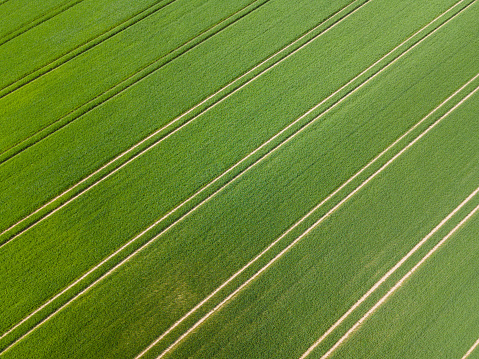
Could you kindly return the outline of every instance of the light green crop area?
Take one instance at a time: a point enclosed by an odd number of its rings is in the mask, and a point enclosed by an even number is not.
[[[9,0],[1,6],[2,15],[2,24],[6,24],[18,17],[24,17],[31,12],[35,12],[37,16],[33,15],[29,22],[17,28],[11,25],[9,40],[0,47],[0,57],[2,65],[9,70],[4,72],[0,82],[2,90],[6,87],[20,81],[36,70],[49,65],[61,57],[94,40],[115,27],[122,28],[125,23],[140,13],[162,7],[172,0],[142,0],[133,2],[123,1],[107,1],[72,0],[31,2],[23,0]],[[50,3],[54,3],[50,7],[46,8]],[[7,20],[3,23],[3,17]],[[36,21],[37,18],[44,21]]]
[[[148,12],[149,16],[137,18],[122,31],[94,46],[94,40],[91,48],[61,65],[56,69],[30,82],[2,99],[2,125],[13,137],[3,139],[1,152],[26,140],[31,135],[58,122],[69,123],[63,118],[78,108],[70,122],[79,117],[91,107],[91,101],[127,79],[143,71],[151,64],[157,64],[158,68],[197,45],[196,37],[216,26],[210,36],[222,29],[219,25],[223,20],[233,24],[240,16],[254,11],[263,1],[239,1],[229,6],[219,6],[219,2],[211,1],[201,7],[199,3],[178,1],[163,7],[157,6],[157,10]],[[32,118],[28,123],[18,123],[20,118]],[[164,58],[178,48],[182,48],[174,56]],[[54,128],[45,132],[46,137]],[[25,104],[25,97],[30,100]],[[253,6],[247,7],[250,2]],[[82,106],[89,103],[88,107]]]
[[[70,1],[60,0],[48,0],[34,3],[18,0],[2,0],[0,3],[2,6],[2,10],[0,14],[0,43],[4,43],[26,31],[30,28],[54,15],[55,13],[60,12],[64,9],[80,1],[77,0]]]
[[[5,167],[18,169],[30,167],[28,171],[10,171],[24,178],[0,177],[5,184],[1,196],[19,196],[18,208],[1,207],[1,226],[5,227],[27,214],[51,197],[51,193],[59,193],[86,176],[108,160],[128,149],[156,130],[161,128],[217,90],[244,73],[257,63],[288,44],[283,38],[283,33],[292,23],[303,24],[298,20],[304,17],[306,9],[297,8],[292,19],[286,1],[276,1],[262,6],[248,16],[241,19],[174,61],[168,64],[120,94],[91,111],[80,117],[34,146],[54,149],[50,159],[44,158],[49,165],[40,165],[38,155],[41,151],[28,150],[6,162]],[[276,6],[271,12],[288,14],[287,19],[275,18],[271,20],[278,25],[270,30],[271,24],[267,22],[263,24],[262,35],[256,36],[257,27],[253,27],[254,22],[260,21],[267,7]],[[16,133],[10,126],[16,127],[26,125],[19,119],[17,110],[13,110],[10,115],[5,112],[6,126],[5,133]],[[306,25],[295,25],[300,28],[295,32],[289,34],[287,40],[292,41],[327,16],[326,10],[321,17]],[[41,177],[50,178],[40,185],[28,174],[38,169],[30,168],[32,162],[38,164],[45,171]],[[41,122],[48,118],[48,113],[31,114]],[[39,107],[51,107],[50,103],[39,96]],[[12,101],[14,108],[17,103],[11,97],[15,92],[1,100]],[[35,197],[26,198],[16,190],[30,193]],[[66,168],[73,160],[77,165],[74,170]],[[244,36],[253,37],[250,41],[243,41]],[[175,124],[177,128],[187,118]],[[72,146],[72,141],[77,142],[79,147]],[[37,188],[34,192],[26,188]],[[4,111],[8,111],[8,106],[4,106]],[[233,89],[239,86],[235,82]],[[311,104],[315,100],[308,99]],[[119,102],[125,104],[118,107]],[[286,28],[284,22],[288,20]],[[117,111],[124,106],[124,110]],[[239,58],[243,61],[234,61]]]
[[[389,0],[289,1],[285,0],[51,1],[29,6],[27,0],[0,1],[0,44],[0,61],[6,75],[0,79],[0,358],[302,358],[449,358],[462,358],[479,338],[477,268],[477,215],[467,217],[479,202],[479,194],[467,197],[479,187],[479,5],[476,0],[401,1]],[[455,233],[437,251],[434,246],[466,217]]]

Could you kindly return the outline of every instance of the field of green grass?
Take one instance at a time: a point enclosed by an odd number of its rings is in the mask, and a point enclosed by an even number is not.
[[[475,0],[369,0],[299,1],[278,0],[48,1],[32,5],[26,0],[0,0],[0,60],[5,74],[0,81],[0,358],[373,358],[479,358],[478,290],[477,275],[479,204],[479,3]]]

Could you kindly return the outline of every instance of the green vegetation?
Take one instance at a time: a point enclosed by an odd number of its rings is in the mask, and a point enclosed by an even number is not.
[[[102,163],[134,145],[155,130],[171,121],[174,117],[186,111],[225,84],[233,80],[270,54],[275,52],[326,17],[330,9],[318,20],[317,16],[308,23],[302,22],[294,33],[283,40],[282,33],[289,24],[297,23],[308,14],[303,6],[291,13],[285,2],[276,1],[271,11],[278,16],[270,21],[280,24],[268,31],[270,23],[259,23],[263,14],[259,12],[267,7],[262,7],[227,30],[235,32],[224,31],[213,37],[203,46],[199,46],[145,79],[125,92],[85,115],[32,148],[4,163],[0,179],[4,184],[0,198],[13,196],[19,200],[15,204],[7,203],[0,210],[0,227],[4,228],[26,215],[50,198],[78,181],[99,167]],[[15,114],[7,123],[5,133],[21,133],[22,123]],[[44,115],[38,113],[30,115],[39,121],[44,121]],[[44,105],[31,108],[50,107],[51,103],[43,100]],[[261,37],[255,36],[259,26],[263,27]],[[30,174],[38,171],[44,172],[34,178]],[[285,20],[280,13],[290,14]],[[225,50],[225,41],[232,48]],[[234,62],[238,58],[244,58],[243,62]],[[9,174],[7,179],[2,173]],[[34,163],[38,168],[30,167]],[[244,38],[252,38],[249,42]]]
[[[478,137],[478,121],[474,111],[479,107],[469,105],[479,97],[475,96],[470,103],[451,117],[398,160],[376,181],[372,182],[346,205],[315,230],[256,282],[249,287],[224,310],[219,313],[186,340],[171,357],[219,357],[232,358],[238,352],[248,350],[244,357],[298,357],[324,332],[345,312],[422,238],[479,185],[471,181],[457,185],[458,178],[479,176],[478,154],[473,145]],[[372,352],[371,341],[357,338],[366,358]],[[361,357],[356,347],[344,346],[351,355],[343,357],[339,351],[337,358]],[[383,337],[385,329],[375,328],[375,334],[380,334],[386,345],[391,344]],[[387,347],[377,358],[388,357]],[[156,261],[146,262],[144,257],[142,265],[151,265]],[[399,347],[405,348],[406,337]],[[401,318],[401,314],[395,313],[394,318]],[[397,355],[398,358],[417,356]],[[86,308],[84,302],[77,307]],[[430,279],[423,278],[423,284]],[[435,357],[427,354],[424,358]]]
[[[17,0],[7,0],[5,5],[4,1],[0,1],[2,8],[0,14],[0,43],[2,44],[34,27],[43,21],[55,16],[55,14],[60,13],[70,6],[81,1],[75,0],[47,0],[33,3]]]
[[[316,31],[324,33],[292,56],[202,114],[223,96],[216,96],[176,122],[176,118],[347,5],[347,1],[324,2],[275,0],[265,1],[176,1],[0,99],[0,153],[5,154],[16,144],[36,138],[29,146],[10,153],[0,165],[0,228],[4,230],[163,126],[172,125],[138,148],[135,153],[158,144],[104,180],[96,182],[132,157],[133,153],[91,178],[87,184],[48,207],[50,211],[92,185],[85,193],[17,237],[0,236],[0,310],[0,336],[72,282],[165,215],[164,220],[47,307],[0,340],[0,358],[133,358],[331,193],[439,105],[443,106],[293,231],[145,354],[144,358],[155,358],[199,320],[409,143],[479,85],[476,79],[447,103],[443,101],[479,72],[478,3],[468,0],[364,74],[240,166],[177,211],[167,214],[246,156],[457,2],[452,0],[431,2],[374,0],[357,2],[354,14],[328,29],[339,17]],[[168,353],[170,358],[279,358],[300,357],[344,312],[478,186],[478,93],[457,108],[297,244]],[[459,357],[468,350],[479,334],[467,312],[477,309],[476,293],[468,286],[477,267],[467,253],[475,250],[473,222],[462,230],[336,352],[334,357],[419,357]],[[451,228],[466,215],[470,205],[389,280],[310,356],[319,358]],[[99,10],[84,8],[86,0],[0,46],[0,53],[41,36],[41,31],[57,32],[83,10],[85,25]],[[156,236],[155,240],[112,273],[107,271]],[[447,330],[462,335],[454,341],[441,332],[451,319],[458,323]],[[138,11],[120,2],[123,19],[131,18]],[[90,38],[94,32],[77,31],[76,45]],[[264,159],[260,159],[309,123],[307,127]],[[448,276],[457,265],[469,276]],[[258,73],[260,69],[228,90],[229,94]],[[111,27],[105,20],[98,22],[97,34]],[[12,70],[19,79],[23,70],[11,63]],[[59,56],[53,45],[47,61]],[[46,62],[26,62],[33,70]],[[415,294],[423,298],[413,311]],[[46,214],[41,212],[18,231]],[[455,316],[464,302],[468,309]],[[46,4],[36,15],[50,11]],[[332,110],[314,119],[333,104]]]
[[[38,69],[49,64],[71,51],[103,34],[110,29],[121,24],[146,9],[157,3],[168,3],[172,0],[141,0],[133,2],[123,1],[96,1],[90,0],[76,1],[63,1],[61,5],[56,1],[58,7],[66,4],[75,3],[76,5],[58,14],[47,21],[41,23],[9,41],[0,47],[0,60],[2,65],[9,70],[3,73],[0,83],[2,89]],[[10,0],[1,7],[2,16],[9,17],[13,14],[26,14],[40,6],[44,6],[53,1],[45,1],[33,3],[23,0]]]
[[[242,14],[232,15],[248,3],[248,0],[236,2],[231,6],[219,6],[213,1],[209,3],[209,7],[201,6],[194,2],[189,2],[188,6],[178,6],[181,1],[172,3],[166,7],[157,7],[156,12],[128,27],[121,32],[89,50],[75,57],[58,68],[24,87],[2,99],[2,118],[8,132],[16,135],[3,138],[2,152],[34,133],[62,119],[70,113],[80,108],[74,115],[78,117],[87,110],[81,107],[92,100],[117,84],[139,72],[153,62],[160,60],[166,55],[229,16],[233,15],[233,22]],[[19,124],[16,120],[22,118],[31,118],[30,122]],[[146,31],[149,36],[138,36]],[[184,52],[193,46],[185,46]],[[257,5],[248,10],[253,11]],[[169,39],[164,42],[163,37]],[[27,103],[24,98],[30,99]]]
[[[371,358],[382,358],[386,356],[390,358],[461,358],[479,337],[477,309],[479,305],[477,293],[478,287],[478,241],[477,241],[479,218],[475,215],[435,253],[377,313],[338,351],[334,358],[355,358],[367,355]],[[468,111],[461,111],[462,119],[459,124],[462,130],[466,130],[463,120],[472,119],[471,124],[478,121],[469,116],[471,112],[479,109],[476,96],[476,107],[469,106]],[[477,141],[478,131],[473,127],[474,135]],[[477,154],[471,157],[471,165],[474,158],[477,163]],[[445,235],[435,237],[436,243]],[[477,358],[476,352],[469,358]],[[476,197],[474,205],[479,204]],[[473,209],[469,207],[467,214]]]

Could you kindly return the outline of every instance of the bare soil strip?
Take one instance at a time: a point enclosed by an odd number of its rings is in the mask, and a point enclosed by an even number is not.
[[[225,29],[265,4],[271,0],[256,0],[221,21],[212,27],[204,31],[195,37],[164,55],[151,62],[118,83],[77,107],[45,127],[0,154],[0,164],[4,163],[22,152],[40,142],[104,103],[112,99],[129,88],[160,69],[172,61],[190,51],[207,40]],[[172,0],[153,11],[149,12],[138,20],[131,23],[126,27],[122,29],[122,31],[172,3]],[[108,38],[103,38],[101,42],[105,41]]]
[[[479,345],[479,338],[473,345],[466,353],[461,359],[467,359],[474,351]]]

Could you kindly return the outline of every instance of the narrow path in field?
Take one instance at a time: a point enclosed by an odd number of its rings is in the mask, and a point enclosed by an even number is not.
[[[251,69],[247,72],[196,105],[167,124],[117,156],[89,175],[76,184],[55,197],[33,212],[1,232],[0,238],[6,237],[4,240],[0,239],[0,248],[7,243],[20,235],[26,230],[40,222],[75,198],[86,192],[124,166],[148,151],[165,139],[213,108],[261,76],[266,73],[323,34],[327,31],[347,18],[352,12],[336,21],[332,25],[309,40],[283,58],[276,62],[276,58],[287,52],[290,48],[299,43],[309,35],[347,8],[347,7],[322,22],[313,29]],[[53,211],[48,212],[48,207],[52,206],[64,197],[74,194],[76,190],[80,190],[78,194],[68,202],[64,203]],[[222,93],[237,84],[263,66],[266,65],[266,67],[231,92],[222,97]],[[25,226],[19,231],[14,230],[45,210],[46,213],[39,219]],[[182,123],[185,118],[203,105],[208,104],[212,99],[212,103],[198,114]],[[127,89],[119,87],[119,91],[116,91],[113,96],[117,95]],[[86,188],[81,190],[82,186],[87,184],[90,180],[93,182]],[[133,83],[127,86],[129,87],[138,81],[132,77]],[[120,162],[127,159],[129,155],[134,155],[124,163]],[[110,99],[110,95],[106,93],[106,99]],[[99,101],[104,102],[100,96]],[[113,169],[109,167],[120,166]],[[352,11],[357,11],[359,6]],[[169,130],[172,132],[163,133]],[[272,60],[272,64],[267,64]],[[137,150],[142,152],[135,153]],[[2,156],[0,155],[0,163]]]
[[[117,24],[113,27],[81,44],[80,44],[54,60],[40,67],[33,70],[29,73],[3,87],[0,91],[0,99],[26,85],[38,78],[62,65],[117,34],[162,9],[177,0],[158,0],[151,5]]]
[[[376,312],[378,308],[384,304],[405,282],[410,277],[416,272],[418,268],[422,266],[431,256],[447,242],[449,238],[473,216],[479,211],[479,205],[478,205],[440,241],[409,271],[372,307],[327,351],[321,358],[322,359],[329,358],[363,323]],[[419,243],[421,244],[428,239],[452,216],[453,212],[442,222],[426,237]],[[453,211],[455,213],[474,197],[479,191],[479,186],[475,191],[471,193],[467,199],[458,207]],[[314,349],[317,345],[314,345],[299,358],[302,359],[306,358]],[[473,92],[476,92],[478,88]]]
[[[175,130],[173,125],[181,120],[200,106],[240,80],[294,44],[292,43],[267,59],[234,81],[178,117],[165,126],[159,129],[129,149],[119,155],[79,182],[49,201],[38,209],[1,232],[0,237],[5,237],[1,242],[0,247],[22,234],[22,233],[45,219],[82,194],[94,187],[95,185],[113,174],[125,165],[131,162],[153,148],[164,140],[214,107],[283,61],[329,30],[337,24],[345,19],[362,6],[366,4],[366,1],[347,15],[331,25],[331,26],[308,41],[280,60],[253,77],[236,89],[208,107],[197,115],[190,119]],[[463,3],[464,0],[457,3],[444,13],[406,40],[406,42],[447,13]],[[79,192],[77,195],[50,212],[48,208],[55,206],[55,202],[59,203],[63,198],[74,194],[75,190]],[[295,41],[295,43],[308,35],[330,19],[327,19],[304,35],[299,39]],[[364,73],[363,72],[330,96],[328,99],[344,88]],[[374,66],[385,57],[389,55],[404,44],[403,42],[368,69]],[[130,154],[133,156],[123,164],[119,163]],[[120,166],[108,173],[108,167],[113,167],[116,165]],[[169,131],[172,126],[173,128],[172,132],[164,134],[162,132]],[[44,217],[40,216],[40,212],[45,212]],[[146,149],[141,149],[141,145],[146,145]],[[322,105],[326,100],[317,105],[318,106]],[[80,188],[85,185],[85,190]],[[100,177],[96,183],[96,177]],[[17,228],[24,224],[23,228]],[[39,219],[33,218],[38,215]],[[88,185],[89,180],[93,182]],[[29,224],[24,223],[31,220]],[[345,10],[350,4],[341,11]]]
[[[375,284],[345,313],[316,341],[312,345],[301,357],[301,359],[305,358],[310,354],[336,329],[364,302],[389,278],[415,253],[433,236],[460,210],[479,192],[479,190],[475,190],[457,207],[447,216],[427,235],[415,246],[394,266]],[[470,93],[431,126],[427,130],[424,134],[428,132],[433,128],[441,121],[445,118],[477,92],[479,87]],[[452,95],[454,96],[479,77],[479,73],[469,81]]]
[[[0,40],[0,46],[25,33],[30,30],[39,25],[66,11],[76,5],[84,1],[85,0],[74,0],[58,6],[54,8],[45,14],[42,15],[21,26],[21,27],[17,29],[12,31],[4,36]]]
[[[162,358],[171,351],[183,340],[195,330],[210,317],[217,312],[252,282],[280,259],[313,230],[317,227],[336,211],[345,203],[394,162],[399,157],[434,128],[438,124],[476,92],[479,90],[479,86],[444,115],[437,120],[423,132],[401,150],[345,197],[310,227],[293,241],[271,260],[251,277],[230,294],[184,333],[166,349],[159,355],[157,359]],[[422,121],[428,118],[473,80],[479,77],[479,73],[477,75],[426,116]],[[139,359],[160,342],[168,333],[165,332],[147,348],[134,359]],[[333,331],[328,330],[313,346],[315,347],[310,349],[301,358],[307,356],[323,340]],[[317,210],[322,204],[322,202],[316,207],[305,216],[309,216]],[[361,303],[378,287],[374,286],[374,290],[366,296],[360,299]],[[407,134],[405,134],[384,151],[386,151]],[[292,227],[279,238],[281,238],[291,231]],[[386,152],[382,152],[374,161]],[[177,322],[174,326],[178,326],[182,322]],[[341,323],[334,324],[334,329]],[[300,221],[304,221],[307,217],[303,217]],[[474,195],[479,191],[479,187],[474,193]],[[180,320],[185,321],[185,317]],[[394,267],[394,271],[398,268]],[[468,199],[472,198],[472,194],[469,198]],[[278,240],[272,243],[277,243]],[[351,313],[347,312],[348,316]],[[388,277],[393,273],[391,272]]]
[[[477,339],[477,340],[472,346],[465,354],[461,359],[467,359],[475,350],[479,345],[479,339]]]
[[[271,0],[256,0],[231,15],[195,37],[191,39],[164,55],[146,65],[123,80],[115,85],[97,95],[87,102],[75,108],[65,115],[55,121],[36,133],[4,152],[0,156],[0,165],[32,146],[48,137],[92,110],[104,103],[112,99],[129,88],[160,69],[172,61],[188,52],[222,31],[259,8]]]
[[[88,286],[51,314],[44,320],[16,341],[20,340],[30,333],[47,320],[64,308],[74,300],[87,292],[94,286],[99,283],[108,276],[142,250],[146,248],[170,228],[191,213],[214,197],[218,193],[228,186],[232,181],[237,179],[256,165],[262,160],[278,150],[283,145],[293,139],[296,135],[305,130],[315,121],[344,101],[344,100],[364,86],[423,41],[430,35],[454,18],[452,17],[420,40],[372,76],[368,76],[367,80],[343,97],[321,114],[269,151],[263,156],[245,169],[236,175],[229,181],[209,196],[194,207],[172,224],[139,248],[135,250]],[[164,219],[164,217],[128,242],[116,251],[48,301],[21,321],[0,337],[0,339],[4,337],[20,326],[78,284],[99,268],[117,256]],[[321,206],[374,163],[378,161],[381,157],[445,104],[475,78],[471,80],[442,103],[427,116],[404,134],[344,184],[324,200],[314,209],[307,216]],[[186,316],[189,316],[200,307],[204,304],[225,286],[255,262],[278,243],[286,234],[274,242],[254,259],[218,289],[200,303]],[[422,29],[426,28],[440,17],[438,17]],[[401,44],[403,44],[409,41],[410,37]],[[376,63],[363,72],[375,66]],[[348,198],[356,193],[355,190]],[[422,28],[414,35],[421,32]],[[399,48],[402,45],[398,45],[395,49]]]

